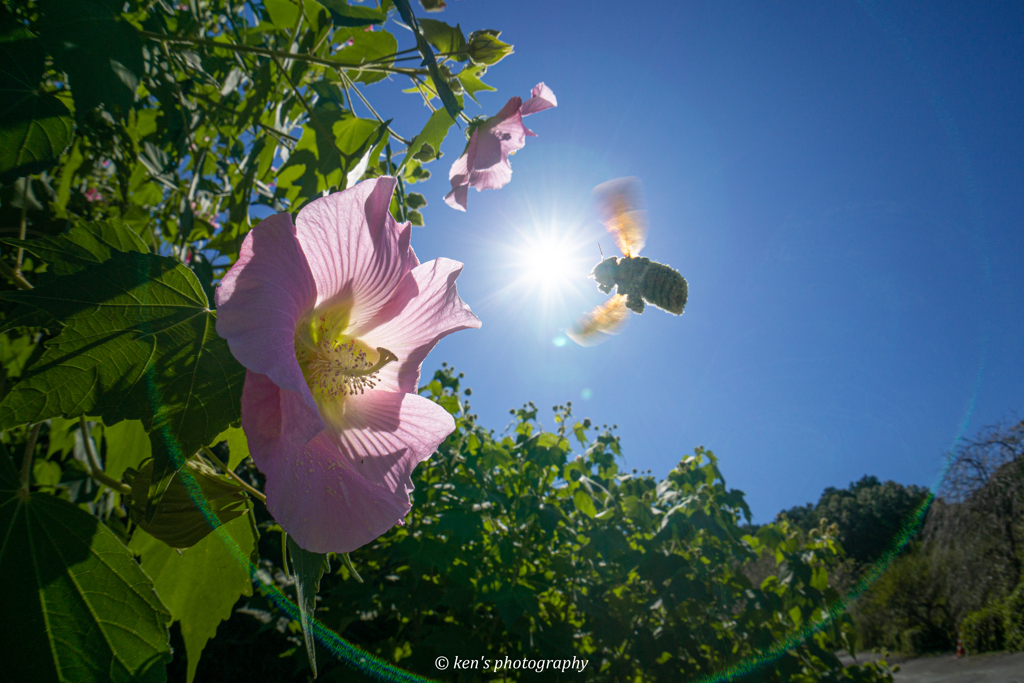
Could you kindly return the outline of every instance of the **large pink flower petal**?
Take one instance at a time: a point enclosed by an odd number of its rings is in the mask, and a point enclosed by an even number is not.
[[[326,301],[349,302],[352,306],[349,328],[351,334],[358,336],[365,324],[388,300],[395,286],[418,262],[409,244],[411,231],[410,223],[398,224],[388,212],[396,182],[394,178],[382,177],[360,183],[352,188],[314,201],[301,210],[296,223],[298,240],[306,257],[317,288],[317,305]]]
[[[317,410],[309,406],[299,393],[281,389],[270,377],[247,370],[241,401],[243,429],[246,435],[251,456],[258,468],[266,473],[269,468],[275,468],[301,450],[326,427]]]
[[[557,100],[553,92],[543,82],[536,85],[531,92],[531,98],[524,102],[520,110],[521,116],[527,116],[557,106]]]
[[[378,374],[378,390],[409,392],[415,392],[418,385],[421,364],[440,339],[458,330],[481,327],[481,321],[459,297],[456,286],[456,279],[462,270],[464,264],[445,258],[438,258],[414,269],[401,283],[388,305],[379,312],[381,323],[361,339],[372,348],[383,346],[397,355],[399,360],[384,367]]]
[[[269,376],[279,387],[299,393],[312,405],[312,397],[296,360],[294,341],[297,320],[316,303],[317,291],[307,260],[296,238],[295,229],[288,214],[278,214],[266,218],[245,237],[238,260],[223,278],[216,292],[217,310],[216,328],[219,335],[227,340],[231,352],[240,363],[250,370]]]
[[[290,458],[277,460],[259,468],[266,474],[266,493],[269,511],[302,547],[313,552],[348,552],[373,540],[395,525],[410,510],[411,474],[417,464],[427,458],[454,428],[453,418],[435,403],[414,395],[370,390],[364,395],[350,396],[338,404],[343,412],[332,420],[344,425],[344,430],[323,432]]]
[[[468,199],[468,182],[455,186],[453,184],[453,189],[444,197],[444,201],[451,207],[461,211],[466,211]]]

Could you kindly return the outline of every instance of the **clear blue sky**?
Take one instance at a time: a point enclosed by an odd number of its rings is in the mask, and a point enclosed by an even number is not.
[[[578,416],[619,425],[627,468],[651,469],[660,478],[698,444],[715,450],[729,486],[745,490],[757,522],[769,521],[780,509],[817,499],[826,486],[844,486],[867,473],[904,483],[934,485],[946,450],[959,438],[1024,408],[1024,4],[1017,2],[587,2],[449,0],[449,8],[435,17],[471,29],[498,28],[517,51],[486,76],[499,92],[483,94],[468,114],[495,114],[507,99],[544,80],[557,95],[559,106],[525,120],[538,135],[512,158],[513,181],[501,191],[471,192],[466,215],[444,206],[448,168],[465,143],[453,136],[425,185],[427,227],[414,231],[413,244],[422,260],[444,255],[466,263],[459,290],[483,321],[482,330],[460,332],[441,343],[424,366],[425,376],[447,359],[468,376],[474,410],[487,426],[501,431],[511,408],[533,399],[551,429],[551,405],[571,400]],[[652,227],[644,255],[678,268],[690,283],[690,301],[682,318],[650,309],[618,337],[593,349],[555,343],[576,315],[605,299],[585,276],[599,258],[597,243],[609,254],[615,247],[594,216],[589,191],[600,182],[629,174],[642,178]],[[553,233],[576,250],[559,286],[523,285],[522,245],[549,241]],[[406,94],[398,123],[425,120],[427,111]]]

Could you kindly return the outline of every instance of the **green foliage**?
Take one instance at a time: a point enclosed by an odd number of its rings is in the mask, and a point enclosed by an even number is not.
[[[902,530],[912,522],[912,517],[928,497],[928,489],[918,486],[904,486],[892,481],[881,483],[876,477],[865,475],[862,479],[849,485],[847,489],[826,488],[817,504],[793,508],[782,513],[803,529],[813,528],[823,518],[838,525],[841,543],[847,555],[862,567],[877,562],[892,545]]]
[[[6,294],[7,298],[39,308],[63,323],[62,332],[48,344],[44,354],[0,404],[0,426],[5,428],[58,416],[101,415],[108,425],[124,419],[141,419],[152,435],[154,466],[150,495],[155,503],[184,454],[196,451],[239,417],[238,408],[244,372],[214,329],[215,316],[197,279],[189,269],[169,258],[135,252],[118,252],[108,260],[67,276],[53,278],[32,290]]]
[[[4,11],[0,16],[0,92],[3,96],[0,106],[0,182],[7,182],[24,175],[41,172],[53,166],[71,142],[73,130],[71,113],[63,102],[52,94],[38,92],[37,87],[45,67],[45,53],[39,39],[23,28],[11,22]]]
[[[1017,652],[1024,651],[1024,581],[1007,598],[1004,605],[1005,619],[1004,628],[1006,650]]]
[[[9,616],[0,624],[0,637],[4,645],[4,675],[11,680],[67,680],[103,683],[113,680],[165,681],[165,664],[170,658],[167,628],[170,616],[153,591],[153,585],[115,535],[91,515],[72,504],[45,493],[31,493],[19,485],[18,475],[6,451],[0,447],[0,532],[5,540],[0,547],[0,578],[7,592],[5,608]]]
[[[968,653],[974,654],[1002,650],[1004,646],[1005,638],[1004,628],[1006,619],[1005,607],[999,603],[984,608],[970,614],[961,622],[960,627],[963,644]]]
[[[421,392],[454,413],[457,426],[432,459],[414,471],[414,505],[404,524],[350,555],[362,583],[344,563],[321,579],[318,615],[324,624],[355,644],[412,672],[436,677],[435,658],[457,647],[460,658],[561,658],[574,655],[589,661],[587,681],[672,681],[729,670],[795,635],[795,648],[758,668],[758,681],[831,680],[839,674],[866,681],[888,680],[882,667],[843,667],[832,651],[852,635],[851,625],[842,618],[804,639],[801,630],[826,618],[829,604],[839,596],[827,585],[828,569],[838,558],[834,530],[817,530],[806,542],[786,523],[764,526],[755,538],[739,527],[748,514],[742,493],[726,488],[713,453],[698,448],[662,480],[622,473],[616,463],[622,449],[617,436],[606,430],[595,433],[589,420],[575,421],[568,406],[557,408],[553,433],[537,423],[538,408],[524,405],[504,434],[496,435],[480,427],[469,412],[459,377],[449,368],[435,374]],[[352,671],[321,661],[321,679],[353,681]],[[763,556],[774,568],[770,576],[754,583],[745,572]],[[459,672],[457,680],[486,680],[491,676],[480,670]]]
[[[229,617],[240,596],[252,596],[252,588],[248,563],[257,559],[255,555],[257,535],[249,517],[244,516],[225,523],[216,533],[210,534],[183,552],[179,552],[141,530],[134,532],[129,549],[141,557],[141,569],[152,579],[156,592],[174,620],[179,622],[188,660],[187,682],[192,683],[205,644],[214,636],[221,621]]]

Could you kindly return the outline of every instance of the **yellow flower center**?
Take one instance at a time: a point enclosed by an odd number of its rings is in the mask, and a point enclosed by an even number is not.
[[[315,397],[319,399],[342,397],[348,395],[360,394],[376,386],[379,371],[387,364],[398,359],[394,353],[382,347],[372,350],[360,341],[344,333],[348,320],[347,309],[324,312],[310,318],[308,323],[300,321],[296,333],[296,357],[307,383]]]

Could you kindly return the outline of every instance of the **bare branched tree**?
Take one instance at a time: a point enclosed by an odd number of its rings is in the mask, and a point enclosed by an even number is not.
[[[1005,423],[986,429],[974,439],[966,440],[951,453],[946,477],[927,519],[924,536],[934,559],[945,567],[946,588],[951,610],[959,619],[984,605],[1009,593],[1021,580],[1024,569],[1020,553],[1024,547],[1024,421],[1009,426]]]

